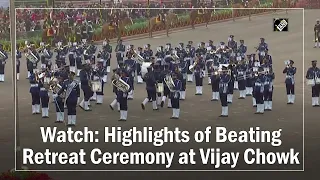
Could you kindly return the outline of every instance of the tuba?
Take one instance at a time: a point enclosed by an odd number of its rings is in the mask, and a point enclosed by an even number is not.
[[[175,85],[171,76],[172,75],[166,75],[164,79],[164,81],[166,84],[168,88],[168,89],[172,92],[176,91],[174,89]]]
[[[130,88],[130,85],[128,84],[124,81],[118,76],[117,75],[113,81],[112,80],[112,85],[113,85],[119,89],[120,91],[124,92],[128,92]]]

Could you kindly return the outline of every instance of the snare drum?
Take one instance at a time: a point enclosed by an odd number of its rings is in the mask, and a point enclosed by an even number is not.
[[[157,93],[161,93],[165,90],[164,89],[163,83],[158,83],[157,86]]]
[[[314,86],[315,84],[315,83],[314,79],[308,79],[307,81],[307,85]]]
[[[95,92],[101,92],[102,90],[102,85],[100,81],[92,81],[92,91]]]

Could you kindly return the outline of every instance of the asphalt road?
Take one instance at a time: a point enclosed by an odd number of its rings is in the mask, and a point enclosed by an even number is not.
[[[247,18],[243,19],[211,25],[207,28],[199,27],[194,30],[183,31],[171,34],[169,38],[165,36],[159,36],[149,39],[127,40],[124,44],[133,44],[138,47],[150,43],[154,50],[159,46],[169,42],[174,45],[192,40],[196,43],[210,39],[217,43],[221,41],[226,41],[230,34],[234,35],[236,40],[244,39],[249,52],[254,52],[254,47],[258,45],[260,37],[264,37],[269,45],[274,62],[274,69],[276,77],[274,84],[273,112],[267,112],[263,115],[255,115],[251,97],[244,100],[238,100],[238,90],[234,94],[233,103],[229,108],[229,118],[219,118],[221,107],[219,102],[211,102],[211,86],[204,85],[204,95],[195,97],[195,84],[190,82],[187,86],[187,99],[181,103],[181,116],[179,120],[171,120],[171,109],[163,108],[156,112],[152,111],[152,107],[149,103],[145,111],[141,109],[140,104],[146,96],[145,85],[135,85],[135,99],[129,102],[128,122],[118,122],[119,112],[109,110],[108,104],[114,99],[110,83],[106,85],[103,105],[92,105],[93,112],[85,112],[78,108],[77,123],[76,129],[87,127],[93,130],[102,130],[106,126],[121,126],[124,130],[134,127],[141,128],[145,126],[151,126],[155,129],[159,129],[165,126],[172,128],[177,127],[192,132],[203,129],[208,126],[224,126],[231,130],[246,130],[250,127],[258,126],[263,130],[273,130],[282,129],[281,139],[283,143],[281,147],[273,148],[269,143],[253,143],[234,144],[230,143],[218,144],[213,141],[209,143],[167,144],[161,147],[156,148],[148,144],[136,144],[131,147],[124,148],[119,144],[96,143],[92,144],[71,144],[41,143],[39,126],[55,126],[55,107],[50,103],[50,119],[41,119],[41,115],[31,115],[31,97],[29,93],[29,82],[23,78],[27,75],[25,65],[22,61],[21,74],[21,79],[18,83],[20,131],[21,145],[25,148],[31,148],[38,152],[48,148],[53,151],[62,151],[71,152],[83,148],[89,151],[96,147],[108,151],[169,151],[178,152],[201,148],[218,147],[223,151],[237,151],[242,152],[248,148],[260,148],[264,151],[288,151],[291,147],[300,153],[301,165],[303,164],[303,126],[305,137],[305,171],[314,172],[318,164],[319,136],[318,130],[319,124],[319,108],[311,108],[311,87],[305,87],[305,101],[303,101],[303,80],[305,75],[304,71],[310,66],[312,60],[318,58],[317,54],[320,50],[313,48],[313,26],[319,12],[318,10],[311,10],[305,11],[305,47],[303,47],[303,15],[302,10],[291,10],[287,15],[283,12],[256,17],[249,22]],[[0,85],[1,89],[0,93],[2,98],[0,111],[2,118],[0,136],[1,150],[0,163],[0,169],[4,171],[13,167],[14,126],[13,122],[11,70],[8,63],[6,70],[6,82]],[[152,173],[137,173],[101,172],[93,173],[77,172],[71,173],[63,172],[51,173],[49,174],[56,179],[62,180],[67,179],[83,179],[105,177],[120,177],[124,178],[137,177],[152,177],[161,175],[162,178],[182,177],[187,176],[197,178],[197,173]],[[283,71],[284,63],[288,58],[295,61],[295,66],[298,70],[296,76],[296,101],[294,105],[287,105]],[[202,173],[201,177],[223,177],[223,179],[245,177],[250,179],[257,178],[262,179],[296,177],[306,174],[299,173],[287,174],[279,173],[259,173]],[[75,166],[29,166],[30,169],[123,169],[133,168],[137,169],[142,167],[97,165]],[[288,166],[280,165],[248,166],[241,161],[235,169],[301,169],[303,166]],[[282,18],[289,17],[289,32],[273,32],[273,18]],[[213,166],[204,166],[198,165],[182,167],[174,163],[171,169],[213,169]],[[143,166],[144,169],[164,169],[164,166]],[[303,123],[303,106],[305,115],[305,127]],[[64,130],[65,126],[61,124],[57,128]],[[305,57],[303,62],[303,48],[305,48]],[[228,166],[224,166],[220,169],[228,169]],[[111,65],[115,66],[114,58]]]

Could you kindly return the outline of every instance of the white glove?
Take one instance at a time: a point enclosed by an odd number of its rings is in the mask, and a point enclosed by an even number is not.
[[[55,100],[58,96],[57,94],[56,94],[54,94],[52,95]]]

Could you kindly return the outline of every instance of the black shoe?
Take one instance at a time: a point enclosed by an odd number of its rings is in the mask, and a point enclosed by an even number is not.
[[[48,116],[44,116],[41,118],[50,118]]]
[[[133,98],[127,98],[127,100],[133,100]]]
[[[164,101],[162,101],[160,106],[163,108],[164,104]]]
[[[253,107],[257,107],[257,105],[253,105]]]
[[[145,110],[145,106],[142,102],[141,107],[144,111]]]
[[[170,117],[170,119],[175,119],[175,117]]]
[[[173,108],[171,107],[166,107],[169,108]]]
[[[240,97],[237,99],[246,99],[244,97]]]
[[[153,111],[158,111],[159,109],[158,107],[157,109],[153,109]]]
[[[84,110],[87,111],[92,111],[92,109],[86,109],[88,110]]]
[[[250,94],[246,94],[246,96],[253,96]]]
[[[109,106],[111,110],[113,110],[115,109],[110,105]]]
[[[127,121],[124,119],[120,119],[117,121]]]

